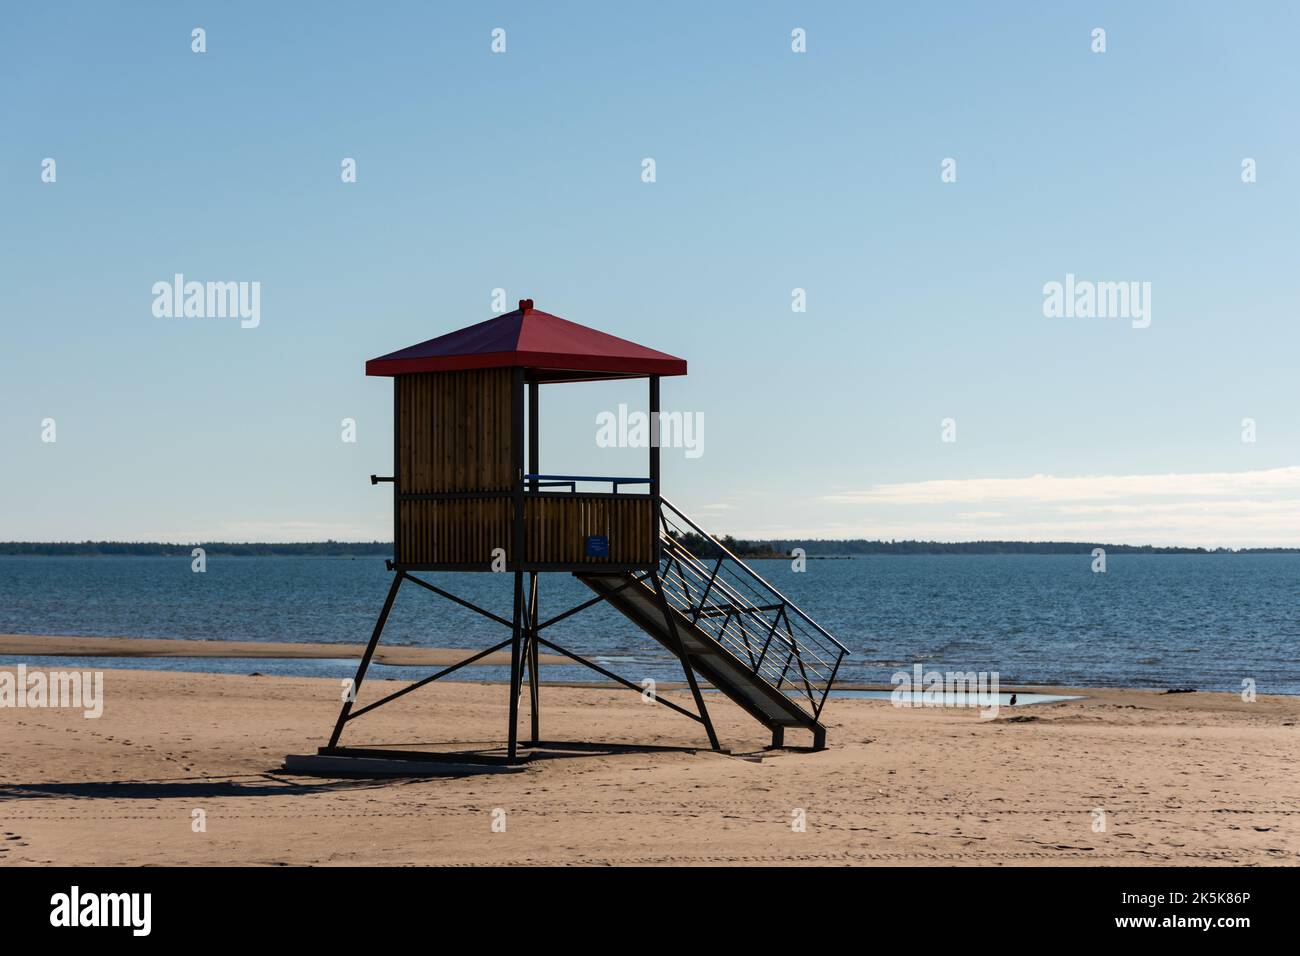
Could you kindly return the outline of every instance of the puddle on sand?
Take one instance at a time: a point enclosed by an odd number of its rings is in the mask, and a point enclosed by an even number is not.
[[[1011,692],[1000,692],[998,696],[998,706],[1021,706],[1040,703],[1049,703],[1082,699],[1080,695],[1057,695],[1030,693],[1016,693],[1017,700],[1015,705],[1011,704]],[[884,690],[832,689],[830,697],[892,700],[893,691]],[[913,704],[920,705],[926,702],[921,693],[913,692],[910,699]]]

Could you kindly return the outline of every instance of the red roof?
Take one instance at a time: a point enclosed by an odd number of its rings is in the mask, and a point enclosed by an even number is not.
[[[532,300],[521,300],[520,309],[367,361],[366,375],[391,376],[410,373],[510,367],[534,370],[538,381],[578,381],[687,374],[687,361],[532,308]]]

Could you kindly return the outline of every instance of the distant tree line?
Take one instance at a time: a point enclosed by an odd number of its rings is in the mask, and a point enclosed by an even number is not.
[[[740,557],[786,557],[795,548],[802,548],[808,556],[830,557],[834,556],[938,554],[1085,554],[1102,547],[1108,554],[1138,554],[1285,553],[1300,552],[1300,548],[1248,548],[1238,549],[1109,544],[1093,542],[1032,542],[992,540],[968,542],[947,542],[912,540],[834,539],[737,539],[729,534],[718,539],[728,550]],[[687,550],[700,557],[717,557],[719,549],[713,540],[694,532],[673,535]]]
[[[392,542],[341,542],[330,540],[325,542],[245,543],[217,542],[197,542],[190,544],[143,542],[88,541],[82,542],[0,542],[0,555],[95,556],[189,556],[195,547],[202,547],[208,555],[259,556],[392,556]]]
[[[1216,549],[1105,544],[1092,542],[1033,542],[1005,541],[945,542],[910,540],[831,539],[739,539],[726,534],[719,539],[730,552],[744,558],[788,557],[794,548],[802,548],[809,557],[849,557],[863,555],[964,554],[1085,554],[1102,547],[1110,554],[1300,553],[1300,548],[1270,548]],[[208,555],[248,556],[391,557],[393,548],[391,541],[343,542],[330,540],[322,542],[244,543],[220,542],[172,543],[95,541],[73,542],[0,542],[0,555],[65,556],[189,556],[195,547],[202,547]],[[714,540],[694,532],[673,535],[687,550],[701,558],[716,558],[720,551]]]

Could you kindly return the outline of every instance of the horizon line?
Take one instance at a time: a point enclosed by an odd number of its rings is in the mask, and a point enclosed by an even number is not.
[[[1046,539],[982,538],[947,540],[923,538],[809,537],[768,536],[764,537],[743,537],[724,533],[711,535],[720,540],[730,537],[734,541],[755,545],[785,543],[896,545],[924,545],[950,547],[979,545],[1055,546],[1059,547],[1147,549],[1165,551],[1240,552],[1277,552],[1300,551],[1300,545],[1194,545],[1090,541],[1082,539]],[[393,547],[392,540],[371,539],[220,540],[216,539],[175,540],[141,539],[88,539],[14,540],[0,541],[0,555],[17,556],[4,550],[22,547],[48,548],[86,546],[145,547],[251,547]]]

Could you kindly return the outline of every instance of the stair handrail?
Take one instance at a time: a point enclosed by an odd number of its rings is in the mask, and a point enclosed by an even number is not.
[[[790,626],[787,603],[763,606],[753,604],[748,597],[734,590],[729,582],[718,581],[719,595],[731,594],[732,598],[722,603],[729,608],[728,621],[734,612],[738,624],[747,615],[754,614],[761,623],[769,627],[759,659],[754,661],[752,649],[744,638],[744,625],[740,623],[744,651],[724,621],[713,639],[733,653],[740,664],[748,657],[748,670],[776,689],[780,689],[792,665],[802,680],[813,720],[819,718],[846,652],[842,650],[835,654],[833,664],[821,657],[820,651],[832,652],[830,647],[819,647],[788,630]],[[686,582],[687,569],[699,581],[714,579],[725,557],[718,558],[714,574],[710,575],[700,559],[677,539],[666,533],[664,560],[668,574],[663,579],[666,584],[673,579],[672,566],[676,566],[675,577],[680,579],[681,591],[674,587],[665,592],[674,603],[680,602],[684,613],[692,612],[694,603]],[[767,654],[774,638],[788,651],[784,664],[777,663],[778,655]],[[778,609],[777,615],[769,620],[763,612],[764,607]],[[820,692],[815,693],[810,683],[810,670]],[[788,631],[783,633],[778,626],[783,617]],[[755,575],[759,584],[767,585],[763,579]],[[780,593],[768,587],[767,594]],[[750,583],[755,593],[760,593],[757,587]],[[816,637],[816,632],[809,632],[808,637]],[[709,602],[714,608],[720,602]]]
[[[771,623],[763,613],[764,609],[733,589],[729,583],[724,580],[715,580],[713,587],[731,598],[727,603],[737,611],[755,615],[765,623]],[[830,669],[837,666],[832,662],[822,658],[815,646],[806,646],[791,634],[782,633],[778,630],[773,633],[785,644],[793,648],[797,645],[800,652],[811,654],[815,662],[825,668]],[[708,571],[690,551],[674,539],[673,544],[701,578],[708,577]],[[782,599],[787,606],[792,606],[776,589],[768,587],[771,592]],[[766,581],[755,574],[755,578],[762,584],[767,585]],[[843,646],[836,640],[835,644],[843,650]],[[825,633],[822,629],[818,628],[819,632]]]
[[[726,600],[708,602],[711,607],[729,607],[728,616],[735,614],[738,623],[741,615],[753,615],[766,625],[771,623],[762,612],[761,608],[749,601],[745,596],[734,591],[727,582],[716,580],[716,576],[711,577],[695,556],[677,542],[673,542],[672,562],[679,565],[677,576],[682,579],[682,601],[685,614],[703,610],[703,603],[696,605],[695,599],[688,594],[684,574],[681,568],[683,562],[700,581],[713,580],[713,589]],[[726,620],[717,629],[717,638],[729,640],[733,645],[736,639],[730,634]],[[788,635],[780,634],[781,643],[793,646]],[[692,623],[698,623],[703,614],[693,614]],[[713,616],[709,615],[710,625],[698,625],[710,629]],[[663,579],[670,583],[673,577],[667,574]],[[750,660],[751,669],[756,669],[756,665]],[[700,595],[700,602],[704,601],[704,594]]]
[[[730,602],[723,602],[739,611],[755,614],[764,624],[771,623],[763,612],[778,608],[786,612],[788,621],[788,608],[794,606],[764,579],[723,547],[725,554],[745,569],[756,584],[751,584],[755,594],[766,593],[779,599],[780,604],[761,606],[756,604],[725,580],[717,580],[714,586],[718,591],[731,597]],[[833,647],[818,648],[815,644],[804,643],[796,634],[774,631],[773,636],[779,635],[780,641],[791,648],[804,664],[817,664],[834,673],[846,652],[841,644],[832,637]],[[695,573],[702,578],[710,575],[700,558],[692,553],[678,540],[669,536],[665,540],[671,546],[675,561],[685,560]],[[831,653],[838,649],[834,662],[821,657],[822,650]],[[818,633],[825,633],[823,629],[812,622]],[[808,616],[799,617],[801,624]]]
[[[713,536],[702,528],[667,499],[660,495],[660,501],[694,530],[709,540],[742,568],[753,578],[772,593],[779,598],[805,622],[842,651],[844,655],[851,655],[851,651],[804,612],[792,601]]]

